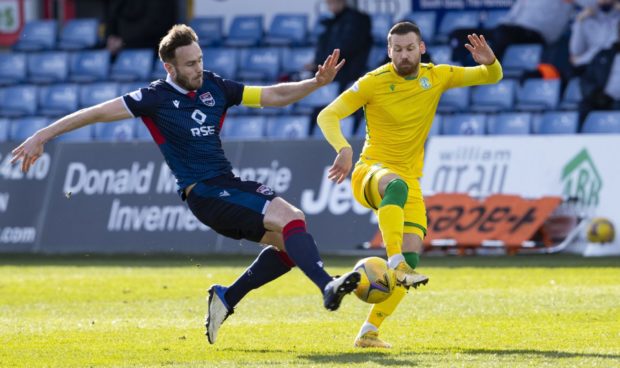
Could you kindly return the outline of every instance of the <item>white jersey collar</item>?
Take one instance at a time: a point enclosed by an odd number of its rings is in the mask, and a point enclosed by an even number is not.
[[[181,87],[174,82],[171,77],[170,74],[167,74],[166,81],[169,84],[178,91],[183,94],[186,95],[189,91]],[[194,92],[196,92],[195,90]]]

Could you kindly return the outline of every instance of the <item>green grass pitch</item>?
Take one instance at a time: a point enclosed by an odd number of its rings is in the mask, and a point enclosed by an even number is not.
[[[209,345],[204,335],[205,294],[210,284],[231,282],[252,261],[250,257],[173,258],[153,257],[117,258],[0,256],[0,367],[396,367],[620,367],[620,258],[592,259],[562,255],[501,257],[423,257],[420,270],[431,277],[428,286],[409,293],[397,311],[384,325],[380,335],[395,346],[391,351],[361,350],[352,347],[353,340],[370,307],[351,296],[346,297],[339,311],[330,313],[323,309],[319,291],[297,269],[263,288],[250,294],[223,325],[216,345]],[[355,258],[325,258],[328,271],[341,274],[353,266]]]

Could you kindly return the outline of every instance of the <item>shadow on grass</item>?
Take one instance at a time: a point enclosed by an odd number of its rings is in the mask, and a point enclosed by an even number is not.
[[[337,362],[340,363],[359,363],[372,362],[386,366],[415,366],[419,365],[415,358],[422,358],[426,355],[439,356],[437,355],[446,356],[455,354],[488,356],[489,360],[499,356],[505,358],[513,356],[519,361],[523,361],[525,356],[532,355],[548,359],[589,358],[607,359],[612,361],[620,359],[620,355],[614,354],[583,353],[549,350],[521,349],[472,349],[455,348],[451,349],[437,349],[429,351],[427,350],[419,352],[415,351],[382,351],[372,350],[356,352],[321,354],[303,354],[298,356],[299,359],[303,359],[320,364]]]
[[[0,266],[62,266],[85,267],[220,267],[247,267],[255,258],[255,254],[227,255],[190,255],[170,253],[165,254],[107,255],[78,254],[64,255],[22,254],[0,254]],[[580,256],[561,254],[545,255],[489,256],[467,256],[423,257],[422,268],[504,268],[508,267],[529,268],[617,268],[620,263],[620,257],[585,258]],[[324,256],[325,262],[329,267],[351,267],[364,255],[358,256]],[[256,247],[256,255],[260,248]]]
[[[519,359],[523,359],[523,356],[529,355],[542,356],[548,358],[595,358],[615,360],[620,359],[620,355],[616,354],[590,353],[568,352],[564,351],[548,350],[524,349],[478,349],[454,347],[450,349],[430,349],[432,350],[431,354],[445,354],[450,352],[463,354],[480,355],[490,355],[507,356],[514,355],[519,357]]]
[[[304,359],[318,364],[337,363],[346,363],[350,364],[371,362],[385,366],[410,367],[419,365],[416,361],[402,357],[402,354],[397,354],[400,356],[396,358],[392,352],[378,351],[375,349],[357,352],[336,353],[328,354],[306,354],[298,355],[298,359]]]

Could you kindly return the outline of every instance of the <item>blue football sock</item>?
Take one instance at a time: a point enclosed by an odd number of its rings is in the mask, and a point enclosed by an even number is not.
[[[322,261],[319,254],[317,246],[312,237],[306,230],[305,222],[302,220],[293,220],[284,227],[282,232],[286,250],[289,256],[296,265],[318,286],[322,294],[325,287],[333,278],[324,270]]]
[[[285,252],[280,252],[274,247],[270,246],[265,248],[258,256],[255,260],[246,270],[228,289],[225,294],[225,299],[231,309],[238,304],[241,299],[252,290],[264,285],[288,272],[294,265],[287,256]]]

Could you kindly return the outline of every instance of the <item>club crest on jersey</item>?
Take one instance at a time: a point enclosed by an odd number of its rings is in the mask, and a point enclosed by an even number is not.
[[[215,100],[211,94],[210,92],[206,92],[200,95],[199,94],[199,98],[206,106],[210,107],[213,107],[215,104]]]
[[[257,192],[264,195],[272,195],[274,194],[273,190],[269,187],[265,185],[261,185],[256,191]]]
[[[431,88],[432,85],[427,77],[423,77],[419,79],[419,84],[424,90]]]

